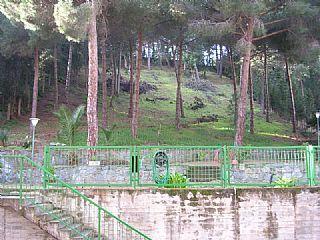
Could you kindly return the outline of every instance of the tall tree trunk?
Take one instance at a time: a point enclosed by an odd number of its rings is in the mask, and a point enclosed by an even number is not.
[[[263,76],[260,80],[260,82],[261,92],[259,101],[261,110],[263,114],[266,114],[266,98],[265,100],[266,95],[266,91],[265,86],[266,86],[265,77]],[[264,71],[264,74],[263,75],[267,74]],[[265,70],[265,66],[264,69]]]
[[[98,81],[98,59],[97,40],[96,17],[96,4],[95,0],[92,0],[92,14],[88,30],[88,42],[89,62],[89,66],[88,71],[89,69],[88,80],[88,87],[87,110],[87,119],[88,129],[87,146],[96,146],[98,142],[98,126],[97,103]]]
[[[55,90],[55,101],[54,108],[57,109],[58,107],[59,101],[59,97],[58,80],[58,70],[57,53],[57,46],[55,43],[54,48],[53,60],[54,68],[54,74]]]
[[[26,107],[28,111],[30,110],[31,96],[30,87],[28,81],[28,77],[26,78],[25,87],[25,92],[27,100],[26,101]]]
[[[112,74],[111,91],[110,107],[113,108],[113,100],[115,95],[116,81],[116,71],[115,60],[114,53],[111,53],[111,60]]]
[[[185,118],[185,115],[183,102],[182,92],[180,95],[180,99],[181,113],[181,118]]]
[[[102,68],[102,72],[101,76],[102,80],[102,126],[105,130],[107,127],[107,69],[106,50],[106,39],[104,39],[101,44],[101,54]]]
[[[133,45],[133,39],[130,39],[129,42],[130,60],[130,99],[129,108],[129,112],[128,114],[129,118],[132,118],[133,106],[134,88],[134,62]]]
[[[195,79],[198,83],[200,80],[200,78],[198,68],[196,63],[194,63],[195,77]]]
[[[118,72],[117,77],[117,95],[121,94],[120,93],[120,89],[121,77],[121,73],[122,57],[122,47],[120,47],[119,56]]]
[[[247,94],[248,88],[249,70],[251,54],[251,47],[250,47],[252,43],[253,33],[254,20],[255,19],[251,18],[248,20],[246,32],[244,38],[248,44],[248,46],[245,50],[243,57],[242,72],[240,91],[240,95],[238,105],[236,131],[234,145],[239,146],[243,144],[243,140],[245,132],[246,111],[247,107]]]
[[[32,106],[32,110],[31,117],[34,118],[36,117],[37,113],[37,105],[38,91],[39,73],[39,50],[37,46],[34,50],[34,76],[33,91]]]
[[[219,61],[219,57],[218,44],[216,44],[215,48],[215,52],[216,66],[216,73],[219,74],[219,70],[220,68],[219,65],[220,67]]]
[[[179,52],[178,52],[179,58],[178,63],[177,65],[176,56],[176,52],[177,50],[175,50],[174,52],[173,50],[174,65],[175,73],[177,81],[178,84],[178,77],[180,80],[179,90],[180,94],[179,101],[180,101],[179,105],[180,111],[180,118],[185,118],[185,114],[183,104],[183,99],[181,89],[181,81],[182,69],[180,69],[180,73],[179,72],[180,56],[180,52]],[[196,71],[198,71],[196,63],[195,65]],[[199,73],[195,75],[199,77]],[[183,65],[180,67],[183,68]],[[181,50],[179,49],[178,51],[180,51]],[[174,49],[173,46],[172,49]],[[180,76],[178,75],[180,74]],[[182,65],[182,62],[181,63]]]
[[[127,71],[128,68],[128,64],[127,57],[126,55],[122,56],[124,57],[124,67]]]
[[[43,67],[42,72],[42,94],[46,93],[45,92],[45,90],[46,76],[45,70]]]
[[[21,115],[21,109],[22,103],[22,99],[23,98],[19,97],[18,101],[18,105],[17,114],[19,118]]]
[[[179,50],[179,56],[177,70],[176,78],[177,82],[176,99],[176,113],[175,124],[177,129],[180,129],[181,127],[181,114],[182,110],[181,109],[182,107],[181,102],[182,104],[181,87],[182,68],[183,46],[183,38],[181,35],[180,39],[181,38],[179,42],[179,47],[178,52]]]
[[[250,133],[253,134],[254,134],[254,103],[253,88],[252,73],[251,64],[249,67],[249,87],[250,103]]]
[[[11,105],[12,107],[11,102],[9,102],[7,106],[7,114],[6,119],[7,121],[11,120]]]
[[[71,41],[70,40],[69,46],[69,50],[68,61],[66,77],[65,84],[65,88],[67,104],[69,104],[69,92],[70,80],[71,74],[72,62],[72,58],[73,46]]]
[[[133,102],[133,106],[132,117],[131,128],[132,136],[133,138],[137,138],[138,130],[138,125],[139,105],[139,97],[140,79],[142,60],[142,44],[143,46],[142,39],[142,31],[139,31],[138,34],[138,53],[137,57],[138,59],[137,63],[136,75],[135,84],[135,88]]]
[[[264,85],[265,83],[264,90],[264,98],[265,102],[264,105],[266,117],[266,122],[270,122],[270,104],[269,87],[268,75],[267,58],[267,49],[265,45],[264,52]]]
[[[306,120],[307,120],[307,111],[306,107],[305,94],[305,89],[303,79],[299,78],[298,80],[300,84],[301,91],[301,95],[303,100],[303,109]]]
[[[219,71],[219,77],[222,78],[223,70],[223,47],[224,46],[220,45],[220,56]]]
[[[151,70],[151,59],[150,46],[148,42],[147,47],[147,62],[148,70]]]
[[[233,88],[234,106],[234,124],[236,124],[237,114],[238,104],[237,106],[238,101],[237,92],[237,77],[235,65],[233,57],[233,52],[231,46],[229,49],[229,58],[232,70],[232,76]]]
[[[296,133],[296,125],[297,121],[296,116],[296,111],[294,95],[293,89],[291,76],[289,68],[288,60],[286,56],[285,58],[286,76],[288,84],[290,96],[291,103],[291,107],[292,127],[293,133]]]
[[[158,41],[158,43],[157,48],[158,52],[159,64],[161,70],[163,66],[162,65],[162,48],[161,41]]]
[[[48,88],[52,87],[51,86],[51,74],[49,74],[48,77]]]

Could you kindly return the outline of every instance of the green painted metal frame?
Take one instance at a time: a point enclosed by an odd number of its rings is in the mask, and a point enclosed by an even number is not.
[[[306,156],[305,164],[306,170],[306,174],[308,181],[306,182],[300,182],[300,185],[305,185],[314,186],[315,184],[315,179],[314,181],[315,176],[314,161],[313,146],[309,145],[310,146],[281,146],[277,147],[271,146],[258,146],[260,147],[254,146],[229,146],[225,147],[227,148],[225,157],[227,160],[226,167],[229,169],[224,172],[227,172],[228,176],[228,181],[229,181],[226,185],[226,187],[271,187],[278,186],[274,183],[231,183],[230,180],[230,172],[231,160],[229,156],[229,152],[233,150],[271,150],[275,149],[280,150],[300,150],[305,152]]]
[[[60,188],[62,187],[67,189],[80,198],[84,201],[97,209],[98,229],[98,240],[103,239],[101,232],[102,213],[109,218],[111,218],[121,225],[127,228],[135,234],[140,239],[151,240],[151,238],[147,236],[127,223],[123,221],[107,210],[89,198],[84,194],[80,192],[72,186],[64,182],[54,175],[49,172],[44,166],[41,166],[33,161],[27,157],[23,155],[1,155],[0,157],[8,158],[19,159],[19,186],[17,190],[19,191],[19,204],[20,210],[24,202],[23,200],[24,196],[30,189],[24,188],[23,181],[24,173],[25,169],[23,163],[27,162],[29,164],[42,172],[44,180],[53,179],[59,184]],[[44,184],[41,186],[35,186],[32,190],[49,190],[50,186],[48,184]],[[70,228],[76,232],[81,235],[81,232],[76,231],[78,230]],[[85,239],[92,239],[85,236],[81,236]],[[53,219],[58,219],[58,216],[53,216]],[[41,210],[46,211],[46,208]],[[59,192],[58,190],[55,191]]]
[[[313,158],[314,165],[314,171],[312,171],[314,175],[313,174],[314,180],[314,184],[316,185],[320,185],[320,146],[314,146],[312,150],[313,150],[311,154],[312,154]]]
[[[228,176],[225,172],[224,164],[220,164],[220,174],[221,178],[219,183],[211,183],[195,182],[193,183],[191,182],[179,184],[175,183],[171,184],[146,183],[143,183],[140,177],[138,173],[139,178],[134,187],[166,187],[164,188],[177,187],[181,188],[190,187],[223,187],[227,185],[226,183],[227,179],[225,179],[221,176]],[[141,160],[142,161],[141,151],[146,150],[201,150],[215,150],[219,149],[222,153],[224,151],[224,147],[220,146],[137,146],[135,147],[136,151],[136,155],[138,156],[138,166],[142,166]]]
[[[136,183],[138,180],[136,174],[134,174],[131,170],[132,167],[135,167],[135,163],[132,161],[132,157],[136,156],[136,147],[134,146],[93,146],[95,147],[89,146],[45,146],[44,149],[44,165],[48,170],[48,167],[53,167],[51,160],[52,153],[50,153],[54,150],[58,151],[61,150],[65,150],[66,151],[83,149],[90,150],[115,150],[113,149],[119,150],[123,150],[125,149],[130,151],[130,160],[128,166],[128,174],[129,172],[128,182],[124,183],[83,183],[75,184],[70,183],[68,184],[74,187],[129,187],[137,185]],[[48,184],[53,185],[48,183],[48,180],[46,175],[44,175],[44,185]],[[134,164],[133,166],[131,165]]]
[[[135,188],[140,187],[173,187],[173,185],[167,184],[146,183],[141,180],[140,175],[142,160],[142,150],[158,150],[162,149],[171,150],[175,149],[180,150],[184,150],[219,149],[223,160],[220,164],[221,178],[219,182],[207,183],[189,182],[186,184],[181,185],[181,187],[235,187],[252,186],[263,187],[274,186],[274,183],[237,183],[231,182],[231,168],[232,166],[229,151],[240,149],[246,151],[259,150],[264,151],[275,149],[281,151],[288,151],[293,150],[305,151],[305,166],[307,177],[307,182],[300,182],[303,184],[311,186],[320,185],[320,163],[319,159],[320,153],[320,147],[306,146],[280,146],[282,147],[264,146],[259,147],[251,146],[173,146],[98,146],[94,147],[86,146],[46,146],[44,150],[44,160],[43,165],[47,170],[51,165],[51,150],[57,150],[76,151],[79,149],[110,150],[115,149],[126,149],[130,151],[130,162],[128,165],[128,177],[129,181],[121,183],[88,183],[70,184],[70,186],[77,187],[131,187]],[[44,173],[43,183],[43,187],[54,184],[48,182],[48,174]]]

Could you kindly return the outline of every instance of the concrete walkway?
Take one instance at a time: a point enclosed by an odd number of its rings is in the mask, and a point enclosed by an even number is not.
[[[0,240],[54,240],[54,238],[41,229],[36,225],[17,213],[12,208],[8,207],[0,206]]]

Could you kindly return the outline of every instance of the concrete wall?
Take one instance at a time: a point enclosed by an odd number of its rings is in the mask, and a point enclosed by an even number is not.
[[[89,197],[150,237],[155,240],[204,240],[255,239],[277,239],[281,240],[304,239],[313,240],[320,239],[320,187],[315,188],[294,188],[288,189],[280,188],[222,189],[101,189],[78,189]],[[54,191],[50,191],[47,196],[49,200],[77,215],[80,211],[84,214],[82,221],[93,224],[97,230],[97,211],[74,195],[66,192],[57,196]]]
[[[299,188],[287,189],[272,188],[268,189],[210,189],[174,190],[170,189],[154,190],[150,189],[128,190],[113,190],[109,189],[83,190],[86,194],[135,227],[157,240],[168,239],[172,240],[181,239],[195,240],[218,239],[282,239],[320,239],[320,188],[303,189]]]

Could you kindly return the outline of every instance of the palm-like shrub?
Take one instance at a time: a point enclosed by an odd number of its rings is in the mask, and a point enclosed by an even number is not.
[[[59,121],[60,129],[58,135],[59,140],[66,144],[70,146],[74,145],[75,141],[75,133],[80,126],[81,124],[81,118],[83,117],[85,109],[84,105],[81,105],[76,108],[73,112],[68,108],[64,105],[62,105],[57,112],[53,113],[58,117]]]
[[[4,129],[0,129],[0,142],[2,146],[5,146],[7,141],[8,141],[8,130]]]

